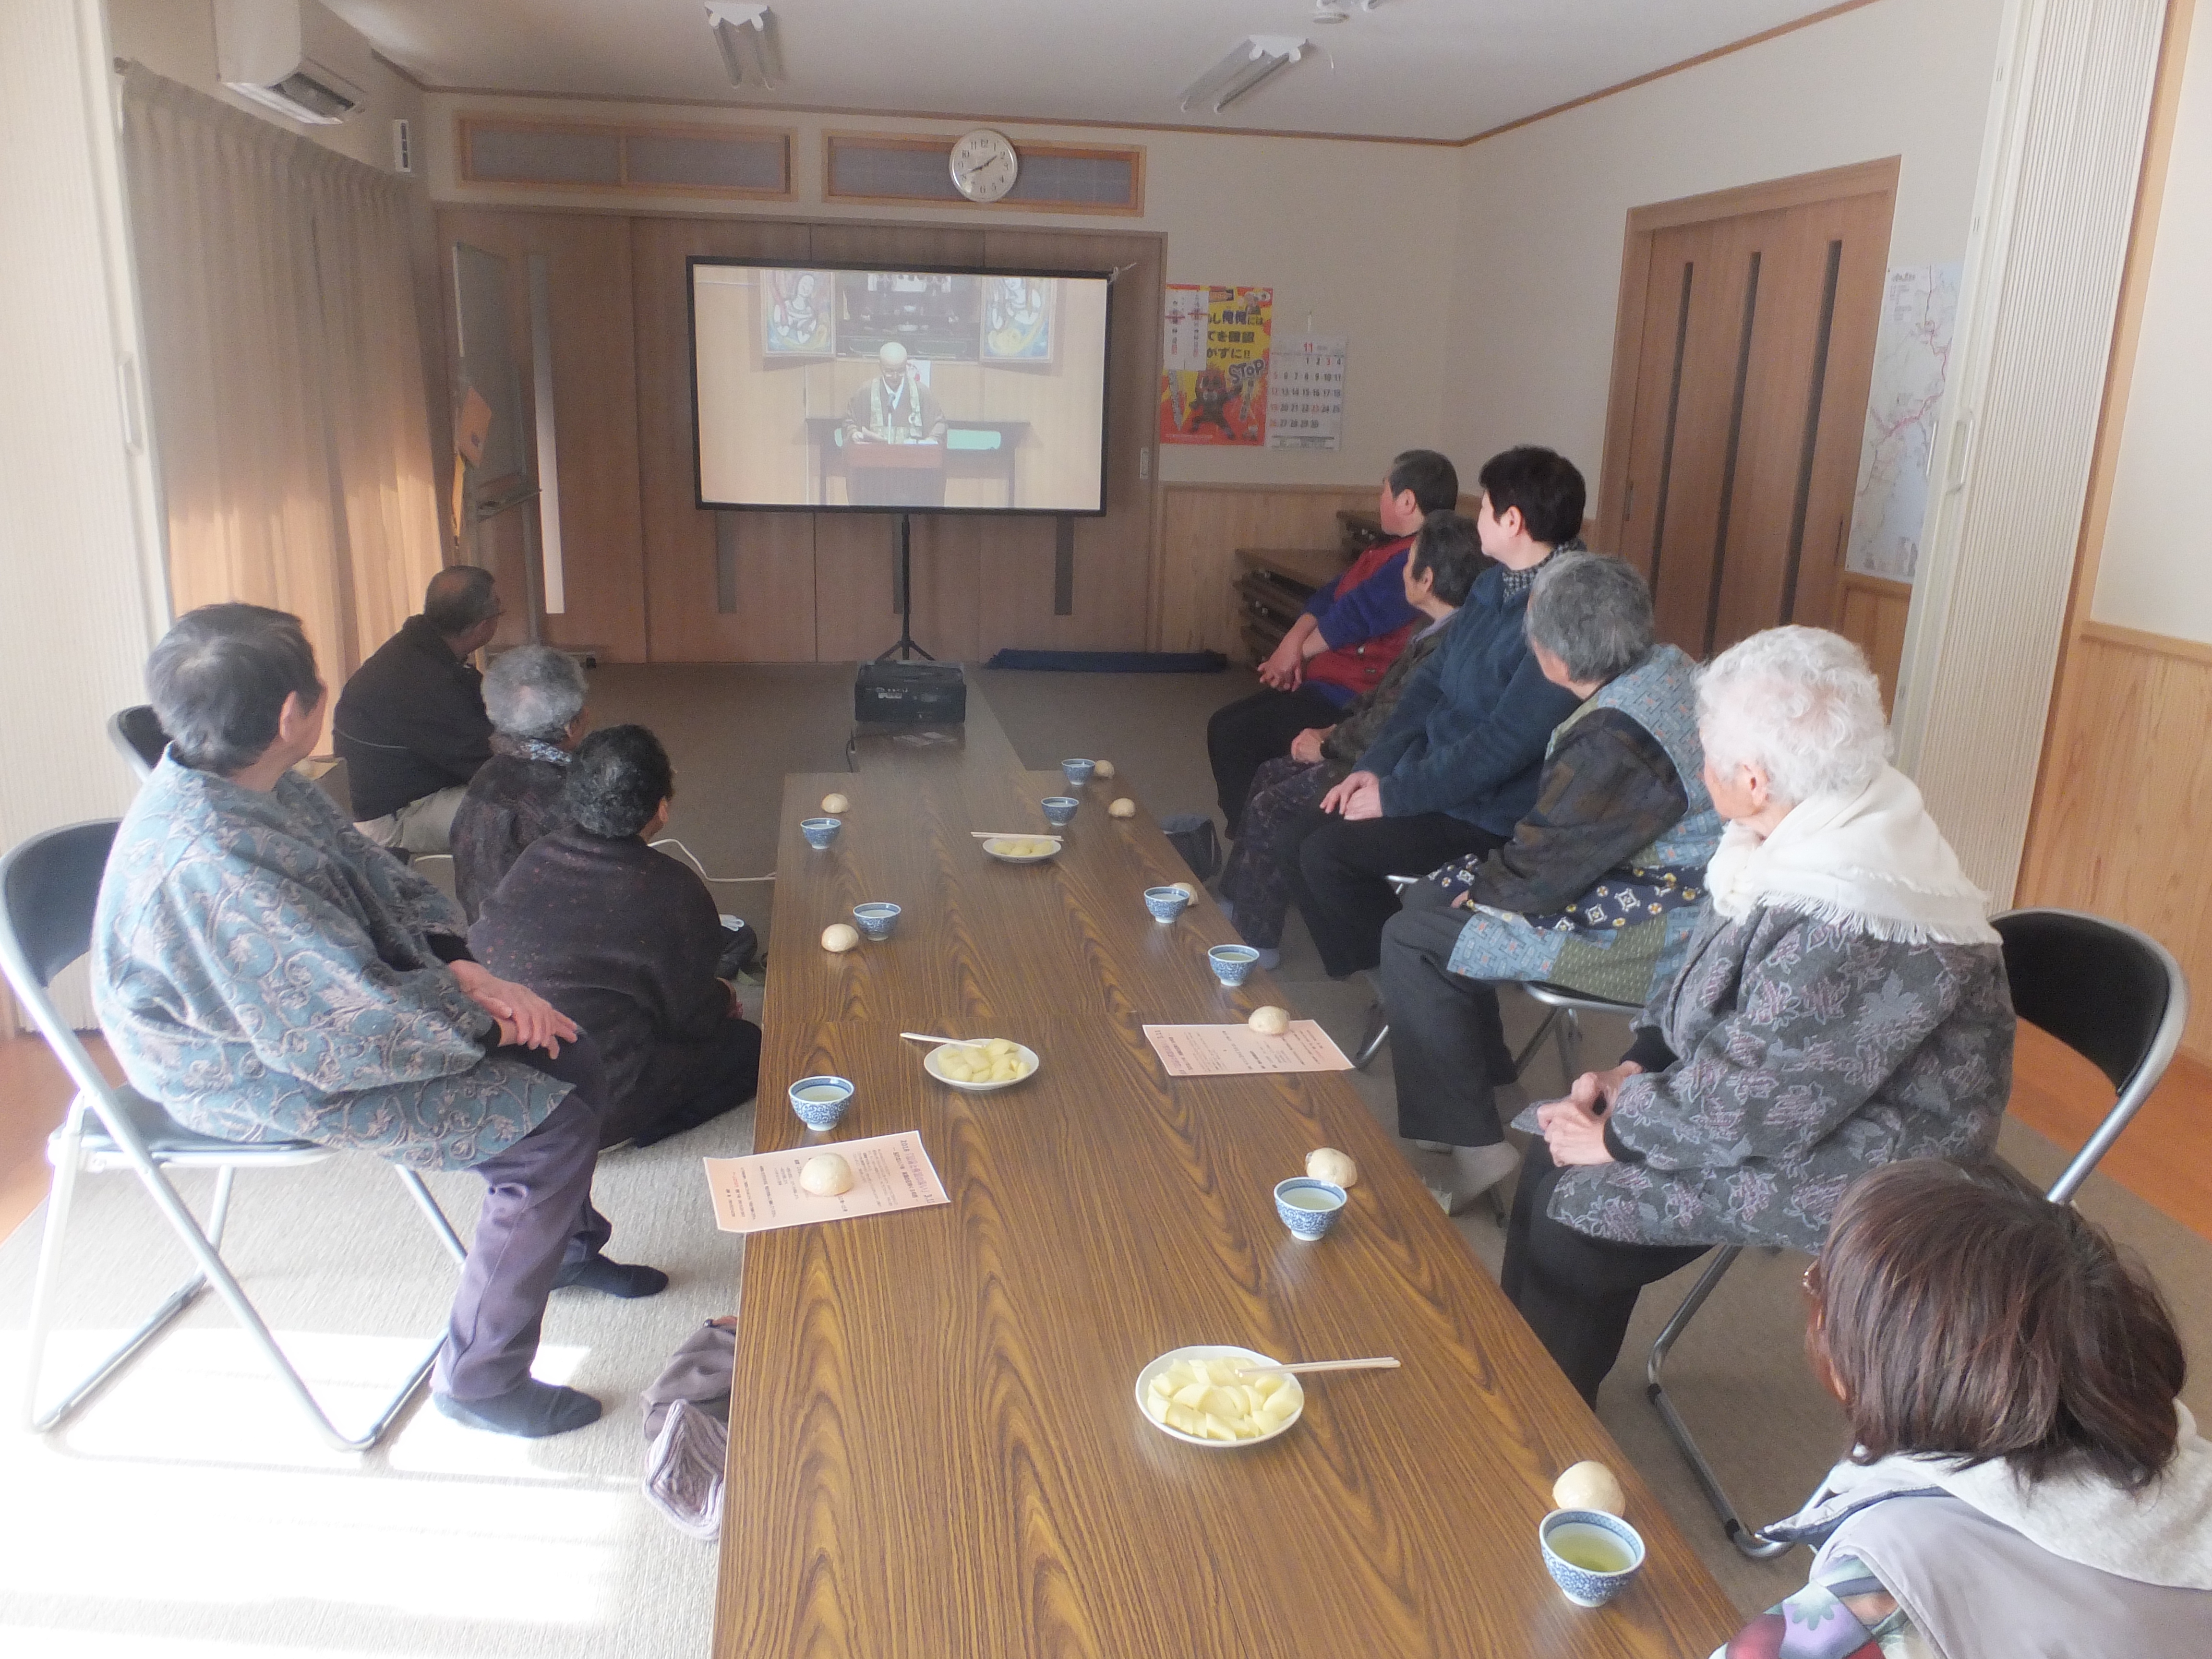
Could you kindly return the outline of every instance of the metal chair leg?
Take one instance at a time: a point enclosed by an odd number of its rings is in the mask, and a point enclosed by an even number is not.
[[[1784,1554],[1792,1546],[1787,1541],[1769,1540],[1743,1522],[1714,1471],[1664,1390],[1663,1365],[1675,1341],[1741,1253],[1741,1246],[1728,1246],[1722,1248],[1655,1340],[1647,1364],[1647,1394],[1668,1434],[1684,1456],[1731,1542],[1745,1557],[1765,1560]]]
[[[1557,1010],[1557,1023],[1554,1028],[1555,1042],[1561,1065],[1564,1086],[1571,1090],[1580,1073],[1579,1055],[1581,1036],[1577,1011],[1571,1007]]]
[[[1352,1060],[1354,1068],[1364,1070],[1373,1060],[1390,1035],[1387,1010],[1378,1000],[1370,1005],[1363,1041]]]
[[[1561,1012],[1556,1008],[1550,1008],[1528,1041],[1514,1058],[1516,1078],[1524,1070],[1528,1060],[1553,1029]]]
[[[342,1451],[365,1451],[380,1441],[428,1378],[444,1342],[441,1333],[365,1429],[351,1437],[338,1429],[283,1351],[219,1255],[219,1242],[228,1215],[234,1170],[221,1169],[208,1228],[203,1231],[167,1176],[150,1166],[139,1170],[143,1185],[196,1259],[200,1272],[169,1296],[130,1336],[54,1407],[41,1414],[35,1403],[49,1322],[52,1289],[82,1162],[82,1111],[76,1109],[61,1146],[49,1207],[29,1334],[26,1389],[26,1417],[33,1432],[47,1432],[64,1424],[212,1285],[328,1444]],[[398,1173],[455,1261],[465,1261],[466,1248],[416,1172],[401,1168]]]

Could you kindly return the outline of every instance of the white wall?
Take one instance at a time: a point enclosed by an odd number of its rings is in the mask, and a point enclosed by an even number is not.
[[[2104,540],[2091,611],[2094,620],[2202,642],[2212,642],[2212,532],[2207,530],[2202,479],[2212,454],[2212,12],[2200,6],[2189,46]]]
[[[1455,186],[1462,152],[1450,147],[1004,125],[1012,140],[1139,145],[1146,153],[1146,211],[1142,216],[1025,214],[939,207],[853,206],[823,200],[823,130],[958,133],[964,124],[604,103],[430,94],[426,135],[432,194],[440,201],[769,216],[1165,233],[1168,282],[1273,286],[1275,331],[1349,336],[1345,448],[1335,453],[1170,446],[1161,451],[1155,475],[1170,481],[1359,483],[1376,479],[1399,449],[1441,442],[1443,362],[1436,345],[1448,311]],[[459,185],[455,179],[454,119],[462,112],[497,112],[532,118],[783,126],[793,131],[794,201],[719,207],[696,197]]]
[[[1544,442],[1575,459],[1595,488],[1600,469],[1626,213],[1637,206],[1896,155],[1902,159],[1889,264],[1905,266],[1960,260],[1966,242],[2002,0],[1886,0],[1472,146],[1463,154],[1445,417],[1453,453],[1477,459],[1517,441]]]
[[[25,257],[32,239],[20,237],[0,263],[0,363],[7,364],[8,395],[0,398],[0,848],[60,823],[120,814],[135,793],[131,774],[101,735],[108,714],[143,697],[143,665],[155,629],[166,620],[155,571],[151,476],[122,394],[139,358],[122,236],[106,45],[97,0],[12,0],[0,9],[0,225],[35,228],[36,257]],[[66,1016],[88,1024],[89,1009],[74,992],[63,999]]]

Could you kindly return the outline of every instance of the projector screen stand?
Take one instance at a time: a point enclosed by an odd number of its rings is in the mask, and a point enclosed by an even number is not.
[[[900,661],[906,661],[916,655],[929,662],[937,660],[915,641],[911,634],[912,597],[911,592],[911,515],[902,513],[899,518],[899,526],[896,580],[902,620],[902,634],[896,641],[879,654],[876,661],[884,661],[896,654]]]

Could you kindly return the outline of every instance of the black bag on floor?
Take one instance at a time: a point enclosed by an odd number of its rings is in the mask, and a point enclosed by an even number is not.
[[[1174,814],[1162,819],[1159,827],[1199,881],[1210,880],[1220,867],[1222,858],[1216,829],[1211,817],[1192,813]]]

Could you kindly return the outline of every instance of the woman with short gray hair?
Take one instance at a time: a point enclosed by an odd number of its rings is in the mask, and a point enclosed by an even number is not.
[[[1383,932],[1380,974],[1383,1005],[1390,1010],[1401,1135],[1452,1160],[1436,1195],[1455,1214],[1513,1171],[1518,1156],[1504,1139],[1494,1089],[1514,1078],[1494,988],[1499,982],[1543,981],[1639,1005],[1687,942],[1721,823],[1702,781],[1704,757],[1697,738],[1697,665],[1677,647],[1655,643],[1652,602],[1641,574],[1620,559],[1571,550],[1553,555],[1535,579],[1523,622],[1532,653],[1545,678],[1584,700],[1553,733],[1534,806],[1501,849],[1445,867],[1410,889]]]
[[[1516,1191],[1502,1279],[1504,1290],[1587,1401],[1617,1357],[1640,1289],[1723,1243],[1819,1249],[1843,1190],[1858,1175],[1893,1159],[1976,1157],[1990,1152],[2008,1097],[2014,1024],[1999,939],[1984,917],[1985,897],[1966,878],[1911,781],[1888,765],[1879,688],[1856,646],[1825,630],[1786,626],[1754,636],[1723,653],[1703,675],[1698,705],[1707,790],[1728,826],[1706,871],[1707,908],[1675,974],[1646,1004],[1622,1063],[1576,1080],[1567,1098],[1540,1107],[1516,1124],[1540,1133]]]
[[[471,921],[525,848],[565,821],[562,796],[571,753],[588,727],[584,675],[574,659],[550,646],[526,645],[503,653],[492,663],[483,681],[483,702],[494,727],[491,757],[475,775],[453,822],[452,838],[456,896]]]

